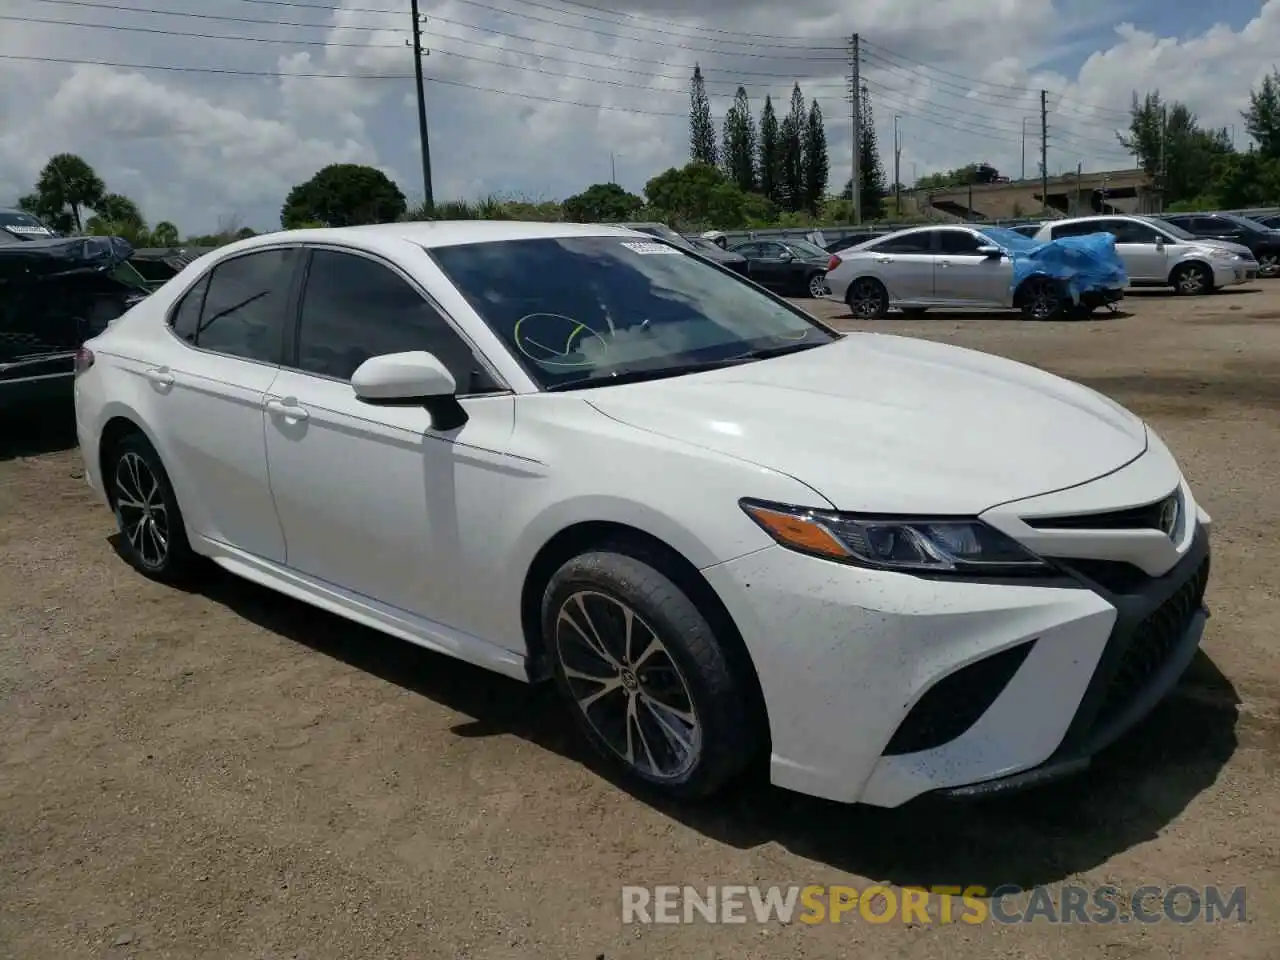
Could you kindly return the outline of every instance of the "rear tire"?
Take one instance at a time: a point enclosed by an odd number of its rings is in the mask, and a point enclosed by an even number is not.
[[[829,295],[829,289],[826,283],[825,273],[815,273],[808,278],[807,287],[807,293],[810,298],[821,299]]]
[[[708,797],[744,771],[756,752],[758,726],[751,722],[748,690],[698,607],[672,580],[655,567],[629,556],[603,550],[581,554],[566,562],[551,579],[543,595],[541,618],[544,638],[557,685],[577,725],[593,748],[631,783],[669,797],[688,800]]]
[[[1186,296],[1206,295],[1214,291],[1212,274],[1208,268],[1202,264],[1190,263],[1179,266],[1173,273],[1171,280],[1176,294]]]
[[[143,575],[160,582],[177,583],[191,572],[197,561],[186,536],[185,525],[171,483],[156,451],[141,433],[130,433],[116,442],[105,457],[105,484],[121,538],[119,549],[125,560]]]
[[[860,277],[851,282],[846,295],[846,302],[855,318],[868,320],[882,319],[887,315],[889,308],[889,299],[887,291],[881,282],[871,277]]]

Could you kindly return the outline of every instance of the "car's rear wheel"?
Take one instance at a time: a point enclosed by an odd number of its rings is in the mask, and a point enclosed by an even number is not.
[[[889,307],[889,297],[884,285],[874,278],[865,277],[854,280],[850,285],[846,295],[846,301],[854,317],[860,319],[881,319],[887,314]]]
[[[694,799],[708,796],[744,770],[754,754],[756,725],[749,722],[747,691],[708,622],[694,602],[665,574],[647,563],[619,553],[601,551],[582,554],[566,562],[552,578],[543,596],[542,626],[556,681],[576,722],[594,748],[633,782],[675,798]]]
[[[811,298],[822,298],[827,296],[829,292],[824,273],[815,273],[809,279],[807,288],[808,294]]]
[[[121,537],[120,552],[133,567],[148,577],[164,582],[176,581],[189,572],[196,559],[187,539],[184,522],[171,484],[158,455],[143,435],[134,432],[115,442],[107,457],[105,477],[109,496]]]
[[[1040,321],[1054,319],[1062,314],[1067,303],[1060,283],[1048,277],[1032,277],[1026,281],[1020,292],[1020,306],[1022,314],[1026,319]]]
[[[1280,256],[1274,253],[1263,254],[1258,257],[1259,267],[1259,276],[1266,277],[1274,277],[1280,270]]]
[[[1190,296],[1207,294],[1213,290],[1213,277],[1208,268],[1201,264],[1191,263],[1182,265],[1175,270],[1172,279],[1175,292],[1179,295]]]

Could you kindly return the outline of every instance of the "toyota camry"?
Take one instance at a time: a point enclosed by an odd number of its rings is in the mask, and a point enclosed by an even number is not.
[[[1204,627],[1209,521],[1162,439],[1136,416],[1092,389],[998,357],[914,338],[838,332],[737,274],[677,247],[625,229],[589,225],[437,222],[283,232],[240,241],[201,257],[83,346],[76,360],[76,415],[87,480],[114,513],[124,557],[143,574],[167,582],[200,577],[204,562],[396,637],[525,682],[554,681],[586,739],[636,785],[683,799],[709,796],[764,759],[776,785],[835,800],[893,807],[926,792],[974,796],[1025,787],[1078,771],[1167,694],[1195,653]]]

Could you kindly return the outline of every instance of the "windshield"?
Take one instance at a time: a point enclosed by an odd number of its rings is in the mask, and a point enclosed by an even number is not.
[[[829,257],[829,253],[821,248],[807,241],[801,240],[786,240],[786,245],[796,253],[802,256],[825,259]]]
[[[628,229],[632,229],[664,240],[687,249],[691,247],[691,242],[673,229],[663,224],[644,224],[640,225],[627,225]]]
[[[1248,232],[1255,233],[1269,233],[1272,232],[1260,224],[1246,217],[1234,214],[1217,214],[1225,219],[1239,226]]]
[[[1151,217],[1146,218],[1147,222],[1177,238],[1183,240],[1195,240],[1195,236],[1180,226],[1158,218]]]
[[[1024,251],[1033,249],[1042,245],[1029,237],[1014,230],[1000,227],[981,227],[977,231],[990,239],[997,245],[1011,251]]]
[[[755,351],[787,352],[833,342],[836,335],[749,282],[671,246],[619,236],[526,239],[433,248],[429,253],[463,296],[544,388],[599,384],[621,375],[630,378],[668,376],[746,359]]]

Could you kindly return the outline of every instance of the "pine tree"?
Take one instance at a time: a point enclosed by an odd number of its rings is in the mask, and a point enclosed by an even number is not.
[[[753,192],[757,190],[756,163],[756,131],[745,88],[740,86],[737,90],[733,104],[726,113],[723,130],[722,162],[727,176],[744,192]]]
[[[1241,114],[1247,131],[1263,155],[1271,159],[1280,159],[1280,72],[1273,67],[1271,73],[1264,77],[1259,88],[1250,92],[1250,104],[1248,109]]]
[[[786,210],[794,212],[801,210],[805,206],[804,187],[804,133],[807,121],[804,97],[797,82],[793,88],[789,112],[781,124],[780,143],[782,182],[780,191],[782,204]]]
[[[861,131],[860,144],[861,212],[863,219],[878,219],[883,215],[884,199],[887,194],[886,177],[879,150],[870,96],[867,87],[863,86],[861,92],[860,112]]]
[[[803,158],[804,162],[803,183],[803,190],[806,208],[815,216],[819,213],[826,194],[829,176],[829,159],[822,112],[815,99],[811,105],[806,122],[803,141]]]
[[[696,64],[691,83],[690,140],[691,161],[704,163],[713,166],[717,164],[717,152],[714,127],[711,114],[710,105],[700,67]]]
[[[760,192],[775,203],[781,205],[782,197],[782,157],[779,124],[770,97],[766,96],[761,116],[759,128],[757,175]]]

